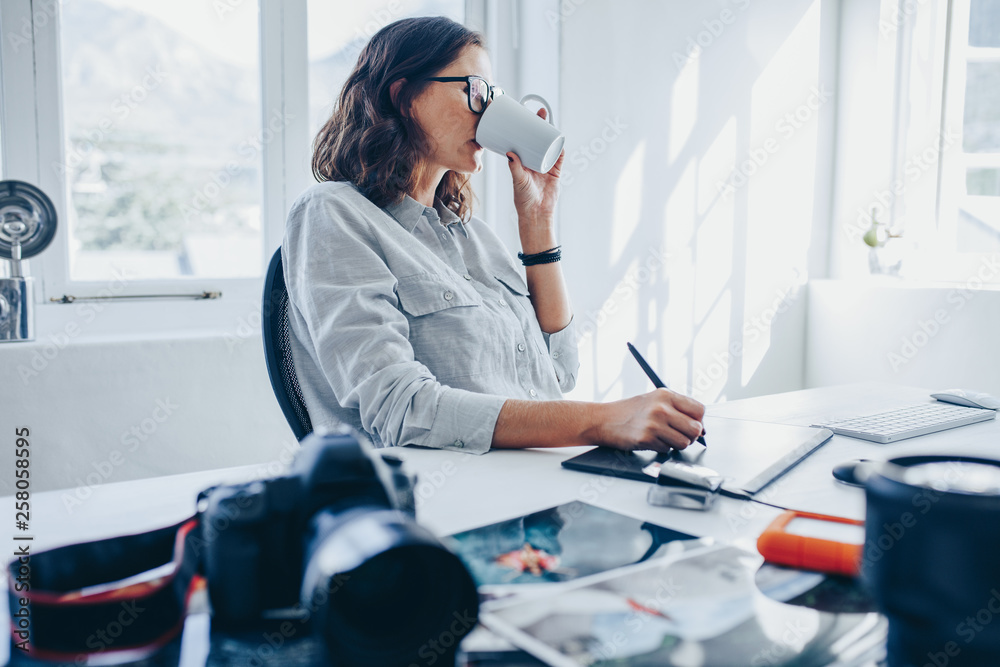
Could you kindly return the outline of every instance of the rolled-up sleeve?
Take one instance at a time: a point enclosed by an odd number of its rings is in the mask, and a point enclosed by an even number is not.
[[[308,332],[306,346],[341,407],[358,411],[362,427],[388,446],[417,445],[479,453],[489,451],[497,418],[506,399],[502,396],[478,393],[441,384],[425,365],[416,360],[409,338],[409,322],[399,306],[397,280],[385,262],[369,220],[346,201],[315,196],[300,199],[290,213],[283,250],[290,305]]]
[[[565,393],[571,391],[575,386],[580,364],[579,360],[578,345],[573,319],[570,323],[560,331],[551,334],[543,332],[543,336],[548,347],[550,358],[555,369],[561,391]]]

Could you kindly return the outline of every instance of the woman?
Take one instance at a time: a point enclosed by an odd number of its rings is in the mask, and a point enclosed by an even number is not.
[[[403,19],[380,30],[363,49],[331,117],[316,138],[312,167],[318,181],[292,205],[282,248],[295,367],[311,419],[315,427],[344,422],[367,432],[378,446],[412,444],[481,453],[490,449],[604,444],[620,448],[662,450],[687,447],[702,431],[703,405],[664,389],[607,404],[557,400],[574,385],[578,365],[570,305],[559,262],[553,222],[563,155],[547,175],[525,169],[515,153],[508,154],[527,284],[493,230],[472,215],[468,175],[480,169],[483,150],[474,140],[480,115],[491,97],[491,68],[481,36],[446,18]]]

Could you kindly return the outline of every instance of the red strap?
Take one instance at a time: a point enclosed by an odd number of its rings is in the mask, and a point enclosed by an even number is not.
[[[153,652],[172,640],[182,629],[190,594],[204,585],[194,541],[200,539],[198,519],[194,517],[178,524],[148,532],[62,547],[16,559],[9,566],[9,598],[13,647],[39,659],[72,661],[94,654],[129,651]]]

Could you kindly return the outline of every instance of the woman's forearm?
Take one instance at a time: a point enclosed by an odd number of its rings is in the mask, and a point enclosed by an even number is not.
[[[561,269],[561,261],[525,267],[529,296],[541,329],[544,333],[555,333],[565,328],[572,320],[572,311],[566,286]],[[555,235],[551,231],[551,224],[548,229],[536,231],[522,225],[521,232],[522,251],[526,254],[532,254],[543,252],[556,246]]]
[[[586,445],[605,445],[622,449],[649,449],[660,451],[686,447],[703,432],[704,406],[697,401],[662,388],[642,395],[607,403],[597,403],[561,400],[550,401],[508,400],[503,404],[495,426],[491,446],[497,448],[552,447]]]
[[[567,290],[559,262],[549,263],[526,267],[527,285],[529,289],[529,296],[541,329],[544,333],[555,333],[565,328],[573,318]]]
[[[598,427],[603,404],[563,400],[546,401],[542,402],[510,399],[503,404],[494,430],[492,448],[558,447],[596,444],[600,439]]]

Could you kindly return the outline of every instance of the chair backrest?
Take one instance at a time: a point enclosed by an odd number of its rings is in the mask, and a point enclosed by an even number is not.
[[[291,334],[288,313],[288,296],[283,274],[281,251],[280,246],[271,259],[265,279],[262,303],[262,333],[264,350],[268,373],[274,393],[285,417],[297,439],[301,440],[313,430],[295,371],[290,346]]]

